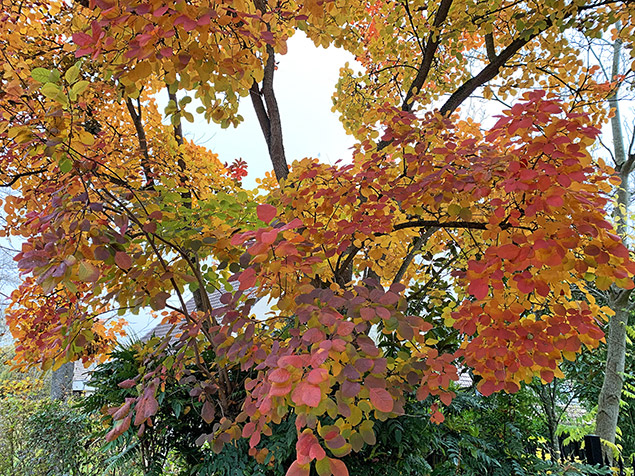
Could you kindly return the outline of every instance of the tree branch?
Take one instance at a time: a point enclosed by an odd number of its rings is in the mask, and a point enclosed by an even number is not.
[[[445,116],[449,116],[479,87],[485,84],[498,75],[499,71],[511,57],[512,57],[523,47],[553,25],[550,18],[544,19],[544,26],[531,33],[523,32],[520,37],[511,42],[507,47],[476,76],[463,83],[450,97],[440,109],[440,113]]]
[[[137,134],[140,149],[144,158],[141,164],[146,177],[147,185],[152,186],[153,180],[150,164],[147,139],[143,125],[140,109],[138,113],[132,102],[132,99],[128,97],[126,100],[126,105],[130,115]]]
[[[453,221],[441,222],[433,220],[424,220],[420,219],[407,222],[403,222],[395,225],[393,228],[394,231],[404,229],[422,227],[420,228],[431,227],[442,229],[448,228],[463,229],[469,229],[486,230],[488,226],[492,226],[488,223],[480,222],[471,222]],[[513,227],[508,223],[502,223],[498,226],[503,230]],[[525,227],[517,226],[516,228],[527,228]]]
[[[494,42],[493,33],[489,33],[485,35],[485,43],[487,56],[490,62],[491,62],[495,61],[497,54],[496,56],[496,51]]]
[[[414,239],[409,252],[404,259],[400,268],[397,272],[393,279],[393,284],[399,283],[405,274],[415,255],[421,248],[425,241],[427,241],[439,228],[434,227],[425,230],[424,232]]]
[[[276,97],[273,86],[275,67],[275,52],[273,46],[266,44],[266,59],[264,67],[263,87],[259,89],[255,81],[250,90],[250,96],[268,147],[269,154],[278,183],[287,178],[289,171],[284,149],[280,114]],[[267,4],[265,0],[254,0],[254,4],[262,15],[267,11]],[[269,31],[271,26],[266,24]]]
[[[269,148],[271,143],[270,124],[269,118],[262,99],[261,93],[258,84],[255,80],[249,91],[251,100],[262,131],[268,148]]]
[[[430,71],[435,54],[439,45],[440,32],[438,30],[446,19],[453,0],[442,0],[437,11],[431,32],[427,41],[422,60],[417,75],[410,86],[408,90],[402,106],[402,111],[411,111],[413,104],[413,96],[419,92],[425,82]]]
[[[278,181],[286,179],[289,173],[289,170],[285,155],[283,142],[281,122],[279,110],[273,86],[273,82],[275,67],[275,53],[273,47],[267,44],[267,58],[265,66],[262,93],[267,109],[267,113],[269,124],[269,135],[270,139],[268,145],[270,158]]]
[[[20,179],[28,176],[35,175],[45,172],[47,169],[45,168],[41,168],[43,169],[39,169],[26,172],[20,173],[13,175],[11,179],[9,181],[2,183],[0,183],[0,187],[10,187],[16,183]]]

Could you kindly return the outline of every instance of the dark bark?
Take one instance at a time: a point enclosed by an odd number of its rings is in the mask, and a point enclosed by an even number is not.
[[[431,32],[423,52],[423,57],[416,76],[409,88],[407,92],[406,97],[402,105],[402,110],[409,111],[412,109],[413,101],[413,96],[420,91],[424,84],[430,71],[433,61],[435,55],[439,45],[440,29],[446,19],[453,1],[454,0],[442,0],[437,11]]]
[[[275,51],[271,45],[267,45],[262,88],[255,81],[250,90],[250,97],[268,148],[269,156],[278,182],[286,179],[289,173],[289,169],[285,154],[283,139],[280,113],[273,85],[275,69]],[[263,14],[267,11],[267,0],[254,0],[255,7]],[[266,27],[270,30],[268,23]]]

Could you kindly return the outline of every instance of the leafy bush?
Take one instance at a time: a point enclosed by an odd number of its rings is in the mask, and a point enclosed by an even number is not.
[[[71,402],[41,400],[26,396],[8,396],[0,399],[0,475],[22,476],[92,476],[100,474],[104,458],[93,435],[95,427],[95,422],[72,406]]]
[[[536,412],[537,406],[532,393],[525,389],[514,395],[496,394],[486,398],[469,389],[457,391],[457,395],[450,407],[445,410],[445,421],[438,426],[430,422],[427,414],[429,410],[424,403],[410,401],[406,408],[406,415],[390,421],[376,422],[377,444],[371,447],[365,447],[360,454],[352,454],[344,459],[352,476],[372,475],[385,476],[425,475],[433,476],[468,475],[491,476],[528,476],[559,475],[570,476],[610,474],[610,470],[601,470],[579,463],[559,464],[549,460],[544,425]]]
[[[211,432],[211,425],[204,423],[201,417],[201,408],[203,404],[189,394],[192,388],[186,381],[178,379],[173,375],[167,375],[165,386],[157,394],[159,409],[154,417],[152,427],[145,425],[142,433],[136,428],[130,428],[114,441],[108,442],[103,438],[114,425],[109,409],[123,405],[127,398],[137,397],[137,390],[135,386],[123,388],[118,383],[135,378],[143,365],[152,365],[152,362],[145,361],[140,351],[141,347],[138,343],[127,347],[120,347],[111,353],[109,360],[97,368],[92,374],[90,385],[95,391],[86,397],[80,406],[86,414],[99,417],[103,425],[99,435],[103,444],[102,450],[114,455],[109,461],[111,471],[123,467],[128,468],[129,474],[158,475],[164,474],[167,467],[172,467],[172,471],[188,474],[191,468],[197,465],[204,459],[205,455],[194,441],[205,432]]]

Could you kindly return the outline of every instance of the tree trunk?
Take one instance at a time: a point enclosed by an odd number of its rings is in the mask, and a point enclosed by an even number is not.
[[[596,419],[596,433],[600,438],[613,444],[615,443],[620,403],[623,385],[626,349],[626,330],[630,311],[629,302],[631,290],[618,290],[614,288],[609,291],[608,304],[615,313],[610,319],[606,338],[607,346],[607,355],[604,379],[598,402],[598,411]],[[608,99],[609,105],[615,111],[615,115],[611,118],[615,167],[622,181],[617,193],[617,200],[614,215],[617,221],[617,231],[621,237],[625,239],[628,226],[628,208],[630,201],[630,189],[629,178],[633,168],[633,158],[627,155],[625,151],[618,97],[619,86],[614,91]],[[613,45],[612,80],[619,74],[619,69],[621,46],[621,42],[618,38]],[[612,453],[605,445],[603,450],[608,459],[612,461]]]
[[[63,364],[60,368],[52,372],[50,397],[54,400],[65,400],[72,392],[72,386],[75,362],[68,362]]]
[[[560,447],[557,432],[558,425],[560,420],[556,414],[555,401],[554,388],[547,384],[538,383],[535,388],[538,395],[545,414],[549,433],[549,444],[551,452],[551,459],[554,461],[559,461],[560,457]]]
[[[614,444],[615,440],[623,382],[623,375],[625,366],[626,344],[626,329],[629,311],[627,307],[629,293],[624,293],[625,297],[609,304],[616,314],[609,321],[607,337],[607,355],[604,382],[600,393],[596,421],[596,433],[602,439]]]

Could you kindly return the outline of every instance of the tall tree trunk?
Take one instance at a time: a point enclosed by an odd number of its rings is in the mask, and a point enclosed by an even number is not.
[[[560,457],[560,447],[557,432],[560,419],[556,413],[555,388],[550,384],[546,384],[538,383],[534,388],[539,397],[545,415],[549,433],[549,445],[553,462],[554,461],[559,461]]]
[[[601,438],[611,443],[615,443],[616,431],[619,414],[619,407],[623,384],[623,376],[625,365],[626,343],[626,327],[628,323],[628,298],[631,293],[623,293],[625,296],[620,296],[615,301],[610,303],[611,308],[615,311],[615,315],[611,317],[608,328],[607,339],[607,355],[604,379],[598,402],[598,411],[596,419],[596,433]]]
[[[75,362],[68,362],[63,364],[60,368],[52,372],[50,397],[54,400],[65,400],[72,392],[72,386]]]
[[[602,439],[611,443],[615,443],[620,401],[623,386],[626,349],[626,331],[630,310],[629,302],[631,290],[619,290],[614,288],[609,291],[608,304],[615,313],[609,321],[607,336],[607,355],[604,379],[598,402],[598,411],[596,419],[596,433]],[[617,201],[614,216],[618,220],[617,229],[618,233],[624,238],[628,227],[628,208],[630,200],[630,190],[629,177],[633,169],[633,157],[626,154],[624,143],[618,97],[618,86],[608,99],[609,105],[615,111],[615,115],[611,118],[615,167],[622,181],[617,193]],[[613,80],[619,73],[619,68],[621,48],[621,42],[618,38],[613,45],[613,57],[612,72]],[[611,459],[611,452],[605,447],[605,454]]]

